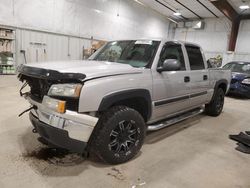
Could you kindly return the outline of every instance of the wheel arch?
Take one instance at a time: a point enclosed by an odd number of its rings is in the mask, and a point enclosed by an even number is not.
[[[226,94],[227,90],[228,81],[226,79],[222,79],[218,81],[217,81],[215,85],[215,90],[219,89],[217,88],[222,88],[225,94]]]
[[[147,121],[150,119],[152,112],[152,105],[150,92],[146,89],[132,89],[130,90],[126,90],[113,93],[106,96],[102,99],[98,109],[99,112],[105,111],[112,107],[116,105],[123,105],[132,108],[136,110],[141,114],[145,121]]]
[[[223,89],[225,95],[227,93],[227,89],[228,81],[225,79],[220,79],[222,80],[218,80],[215,84],[214,91],[212,99],[213,100],[215,96],[215,92],[220,88]]]

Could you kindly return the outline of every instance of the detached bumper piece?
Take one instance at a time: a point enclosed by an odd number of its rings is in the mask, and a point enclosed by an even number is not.
[[[242,152],[243,153],[250,154],[250,147],[247,146],[243,144],[239,143],[236,144],[239,145],[235,148],[236,150]]]
[[[246,131],[246,134],[241,132],[242,133],[240,133],[237,135],[229,135],[229,138],[239,143],[236,144],[238,145],[235,149],[238,151],[248,154],[250,154],[250,132],[248,131]]]
[[[62,129],[56,128],[46,124],[40,121],[31,113],[30,112],[29,116],[32,123],[34,127],[40,136],[52,145],[57,147],[66,149],[72,152],[80,153],[84,153],[87,144],[88,143],[73,139],[69,137],[68,132]]]

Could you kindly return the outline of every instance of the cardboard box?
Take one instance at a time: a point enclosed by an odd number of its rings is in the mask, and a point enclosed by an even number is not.
[[[105,44],[107,42],[101,41],[97,42],[96,42],[92,44],[92,49],[97,50]]]

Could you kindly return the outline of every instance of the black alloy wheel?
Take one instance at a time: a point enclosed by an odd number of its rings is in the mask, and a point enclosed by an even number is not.
[[[140,113],[133,109],[125,106],[114,106],[109,110],[102,115],[99,120],[91,137],[90,146],[91,152],[97,155],[101,159],[106,162],[112,164],[118,164],[126,162],[133,158],[140,150],[143,144],[146,131],[146,127],[145,122],[143,118]]]
[[[224,105],[224,101],[225,93],[223,89],[222,88],[218,88],[218,89],[213,92],[215,92],[213,97],[210,103],[205,105],[205,111],[207,115],[214,116],[214,117],[220,115],[223,109]]]
[[[132,120],[128,121],[122,120],[124,121],[120,121],[116,127],[111,132],[110,136],[110,140],[109,147],[110,151],[114,152],[114,154],[117,158],[118,157],[121,155],[128,155],[132,152],[129,150],[135,146],[137,146],[139,141],[138,138],[139,133],[140,135],[140,129],[136,127],[135,123],[136,122]]]

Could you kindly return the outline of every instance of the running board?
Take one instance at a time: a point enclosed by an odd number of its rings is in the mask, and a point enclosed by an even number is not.
[[[195,116],[204,112],[204,109],[203,108],[199,108],[194,110],[193,110],[174,117],[172,118],[170,118],[158,124],[152,124],[148,125],[148,129],[146,130],[151,131],[155,131],[169,126],[176,123],[184,120]]]

